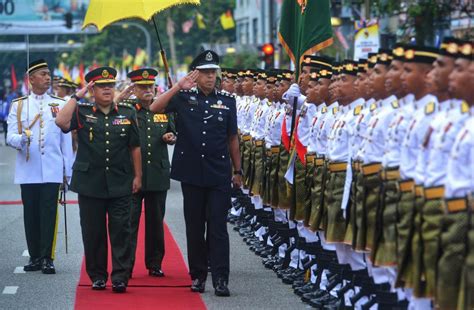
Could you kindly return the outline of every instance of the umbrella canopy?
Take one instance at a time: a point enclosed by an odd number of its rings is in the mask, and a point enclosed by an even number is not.
[[[91,0],[83,24],[83,29],[90,25],[94,25],[100,31],[108,25],[121,20],[131,18],[138,18],[147,21],[151,19],[153,15],[172,6],[184,4],[200,4],[200,0]]]

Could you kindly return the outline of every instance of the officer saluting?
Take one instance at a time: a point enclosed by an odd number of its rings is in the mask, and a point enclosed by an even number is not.
[[[140,143],[135,108],[125,103],[113,104],[116,70],[109,67],[102,67],[90,71],[86,76],[87,86],[73,95],[58,115],[56,123],[63,131],[68,132],[77,129],[79,148],[73,168],[73,176],[70,189],[78,193],[82,233],[86,260],[86,271],[93,282],[92,289],[99,290],[105,289],[107,278],[107,217],[112,253],[112,287],[114,292],[125,292],[131,267],[130,224],[130,211],[132,192],[137,192],[141,187],[141,164]],[[78,104],[79,99],[85,96],[88,90],[93,94],[95,104]]]
[[[37,271],[41,269],[44,274],[55,274],[55,268],[53,263],[55,247],[59,188],[64,179],[64,170],[67,178],[71,175],[70,167],[72,158],[72,144],[70,134],[62,134],[59,128],[53,123],[59,110],[66,103],[61,98],[47,94],[51,81],[50,71],[45,60],[41,59],[29,64],[27,71],[32,88],[31,94],[27,97],[21,97],[12,102],[12,106],[8,118],[8,125],[7,144],[18,150],[16,162],[15,177],[15,183],[20,184],[24,215],[25,232],[30,258],[30,262],[24,267],[24,271]]]
[[[133,195],[132,200],[131,218],[132,246],[132,270],[134,265],[139,223],[143,200],[145,207],[145,264],[150,276],[160,277],[164,276],[161,266],[165,251],[163,220],[165,213],[165,206],[167,191],[170,187],[170,167],[167,144],[174,144],[175,140],[173,115],[169,114],[150,113],[149,107],[152,102],[156,92],[155,81],[158,72],[151,68],[143,68],[131,72],[127,75],[134,84],[133,92],[137,99],[128,101],[136,107],[138,123],[140,132],[142,163],[142,189]]]
[[[207,273],[207,264],[209,256],[213,283],[216,296],[230,296],[227,286],[229,273],[229,241],[226,223],[227,213],[231,203],[231,180],[235,188],[241,188],[241,172],[239,146],[237,131],[236,104],[234,97],[214,90],[219,60],[217,53],[208,50],[202,53],[193,60],[190,68],[194,70],[169,90],[158,97],[149,109],[155,112],[164,110],[168,112],[177,112],[177,142],[174,152],[172,165],[171,178],[181,181],[184,203],[189,268],[193,282],[191,290],[195,292],[204,292]],[[232,177],[231,159],[233,164],[234,176]],[[208,239],[206,244],[205,232],[207,228]]]

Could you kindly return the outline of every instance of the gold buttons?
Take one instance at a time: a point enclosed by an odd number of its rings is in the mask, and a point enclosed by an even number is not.
[[[149,128],[148,126],[147,130],[151,130],[150,126]]]
[[[152,163],[150,162],[152,161],[147,161],[148,164]]]
[[[109,149],[106,149],[106,153],[109,153]]]
[[[107,135],[109,135],[109,132],[104,133]]]
[[[109,158],[106,158],[107,163],[109,160]]]
[[[122,132],[126,131],[125,130],[125,128],[122,128]]]
[[[107,123],[104,125],[107,127],[110,125]]]
[[[150,139],[152,137],[149,135],[146,137]]]
[[[151,147],[151,144],[148,144],[148,147]]]
[[[107,172],[109,169],[109,167],[106,167]]]
[[[148,152],[148,155],[151,155],[151,152]]]
[[[108,116],[105,116],[105,120],[108,120]]]

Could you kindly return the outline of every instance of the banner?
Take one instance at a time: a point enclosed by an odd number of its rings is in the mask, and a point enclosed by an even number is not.
[[[361,58],[367,58],[368,53],[377,53],[380,46],[379,27],[377,21],[371,21],[368,23],[363,22],[355,24],[355,31],[356,31],[354,39],[355,48],[354,49],[354,59],[357,60]]]
[[[50,34],[73,33],[80,32],[80,27],[84,18],[90,0],[0,0],[0,33],[5,34]],[[71,24],[71,28],[66,28],[66,22],[67,18]]]
[[[282,5],[279,32],[279,39],[282,45],[296,66],[297,76],[299,69],[299,65],[304,54],[311,54],[333,44],[330,9],[330,0],[285,0]]]

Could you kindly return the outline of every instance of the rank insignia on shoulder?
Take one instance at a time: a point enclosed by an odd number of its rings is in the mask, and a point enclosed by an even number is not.
[[[97,123],[97,117],[96,117],[91,114],[92,115],[86,115],[86,117],[85,115],[86,119],[85,121],[89,123]]]
[[[327,112],[327,107],[323,107],[322,110],[322,114],[328,113]]]
[[[362,110],[363,106],[361,105],[359,105],[355,107],[354,112],[354,116],[356,116],[360,114]]]
[[[339,108],[335,107],[332,109],[333,115],[336,115],[338,111],[338,109]]]
[[[469,112],[469,106],[466,101],[462,101],[461,106],[461,113],[464,114],[468,112]]]
[[[425,114],[428,115],[434,112],[435,110],[435,104],[434,102],[430,102],[426,105],[425,110]]]
[[[372,103],[370,106],[370,110],[371,112],[375,110],[376,110],[377,106],[377,104],[376,103]]]
[[[391,102],[392,107],[395,109],[399,108],[399,104],[398,100],[395,100]]]
[[[166,114],[154,114],[153,117],[153,121],[156,123],[163,123],[168,122],[168,118]]]

